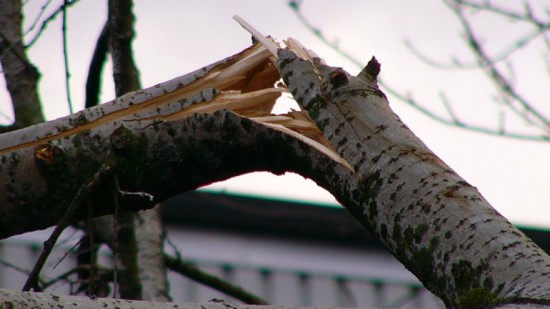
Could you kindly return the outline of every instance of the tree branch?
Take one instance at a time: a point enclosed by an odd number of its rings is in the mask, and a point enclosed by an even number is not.
[[[136,66],[134,62],[132,47],[134,18],[132,11],[133,0],[108,0],[109,13],[108,17],[111,56],[113,61],[113,73],[116,95],[119,97],[131,91],[135,91],[141,88]],[[137,237],[142,243],[151,235],[139,235],[140,231],[136,229],[136,214],[129,212],[116,213],[115,223],[118,227],[116,231],[117,238],[115,242],[115,257],[117,264],[116,272],[121,274],[117,278],[117,286],[120,286],[120,297],[126,299],[144,299],[141,271],[146,271],[145,266],[162,267],[162,265],[152,265],[148,263],[144,263],[138,258],[138,254],[145,254],[139,251]],[[145,252],[162,250],[159,246],[154,247],[147,247]],[[156,291],[147,293],[152,296],[157,294]],[[117,182],[117,190],[120,190]],[[144,279],[150,279],[148,275]],[[140,236],[145,236],[143,240]]]
[[[25,47],[29,48],[36,43],[42,34],[46,29],[49,23],[56,19],[57,15],[65,11],[69,7],[77,3],[80,0],[74,0],[72,1],[66,1],[60,6],[51,14],[46,18],[42,22],[39,28],[33,38],[29,40]],[[31,27],[25,33],[28,34],[33,31],[33,29],[37,26],[39,21],[45,10],[50,1],[45,5],[43,6],[41,11],[39,15],[36,19],[31,25]]]
[[[464,29],[468,45],[480,63],[480,66],[488,76],[492,80],[503,95],[507,95],[514,99],[520,106],[523,112],[519,110],[511,104],[508,104],[509,108],[518,115],[532,125],[541,129],[546,130],[550,129],[550,119],[546,118],[541,112],[536,109],[532,103],[527,101],[522,95],[517,92],[509,81],[500,71],[496,66],[493,60],[483,49],[480,42],[474,33],[470,24],[459,6],[448,3],[449,8],[453,11],[460,21]]]
[[[471,131],[500,137],[504,137],[522,140],[540,141],[545,142],[550,141],[550,135],[547,134],[547,129],[543,126],[541,134],[527,134],[510,130],[503,131],[501,126],[496,129],[485,126],[480,126],[463,122],[456,122],[454,118],[449,119],[436,113],[418,102],[409,95],[402,93],[383,80],[379,79],[378,83],[383,90],[395,97],[400,101],[410,106],[431,119],[448,126],[452,126],[462,128]],[[343,57],[359,67],[363,67],[364,63],[360,62],[350,54],[338,47],[338,45],[329,41],[323,34],[321,30],[314,26],[308,21],[300,10],[300,5],[301,1],[295,1],[293,0],[288,2],[291,8],[297,15],[299,19],[316,37]],[[542,37],[543,41],[550,47],[549,41],[543,32],[548,27],[545,26],[527,35],[518,42],[514,47],[519,48],[525,45],[537,36]],[[425,57],[414,49],[410,43],[405,42],[408,47],[422,60],[433,66],[438,67],[449,68],[449,65],[438,63]],[[511,46],[510,49],[503,51],[498,57],[506,57],[513,51]],[[467,1],[462,1],[456,0],[457,3],[464,3]],[[465,64],[460,64],[461,68]],[[477,63],[476,67],[481,66]]]
[[[356,172],[352,177],[333,175],[332,180],[325,188],[367,228],[381,240],[389,251],[450,307],[488,307],[501,302],[535,302],[550,303],[550,288],[546,283],[550,278],[550,257],[491,207],[478,191],[461,178],[424,145],[391,110],[385,96],[378,88],[375,74],[366,79],[361,75],[353,77],[341,69],[327,66],[317,61],[299,59],[292,51],[280,50],[278,63],[284,80],[299,105],[306,110],[341,156],[351,164]],[[374,57],[364,71],[378,72],[370,68],[380,68]],[[476,303],[470,302],[476,295],[485,295]]]
[[[168,268],[176,272],[201,284],[208,286],[225,294],[240,300],[247,304],[268,305],[267,301],[246,291],[240,287],[209,274],[202,271],[190,263],[184,261],[177,257],[173,257],[166,254],[164,256],[164,260]]]
[[[21,1],[0,0],[0,62],[2,66],[8,90],[11,96],[14,112],[15,119],[12,125],[5,127],[0,127],[0,133],[28,126],[35,123],[43,122],[44,118],[41,111],[40,100],[38,96],[38,82],[40,75],[38,71],[27,58],[23,44],[21,30],[22,24]]]
[[[48,239],[44,243],[43,250],[40,255],[23,288],[23,291],[30,291],[30,289],[34,289],[36,291],[41,291],[37,285],[39,274],[54,246],[62,232],[71,222],[78,208],[80,208],[86,202],[89,195],[94,192],[97,188],[105,179],[107,177],[111,175],[113,170],[111,166],[103,165],[88,183],[80,187],[80,188],[56,227]],[[44,159],[49,161],[49,153],[46,158]],[[45,165],[49,163],[45,161]],[[44,151],[50,151],[50,149]]]
[[[107,22],[104,26],[98,39],[93,53],[88,72],[88,76],[86,82],[86,87],[85,108],[89,108],[97,105],[100,101],[101,76],[107,57],[109,50],[109,42],[110,38],[109,33],[109,25]]]

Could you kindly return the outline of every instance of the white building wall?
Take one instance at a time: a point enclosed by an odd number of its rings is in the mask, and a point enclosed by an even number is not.
[[[193,228],[169,228],[168,237],[185,259],[193,262],[203,270],[231,281],[277,305],[296,306],[402,308],[444,308],[441,301],[421,287],[417,279],[392,257],[384,251],[308,242],[262,236],[255,236]],[[21,289],[27,277],[25,271],[30,271],[39,254],[43,240],[50,234],[51,230],[32,233],[0,242],[0,273],[0,288]],[[237,301],[210,288],[198,285],[176,273],[169,272],[171,295],[176,302],[205,302],[218,297],[232,303]],[[74,256],[70,255],[54,268],[64,255],[78,240],[81,234],[69,231],[63,234],[64,242],[54,250],[42,274],[42,278],[48,280],[67,272],[76,265]],[[58,294],[68,294],[74,286],[67,282],[60,282],[46,291]],[[105,255],[100,261],[109,264],[111,259]],[[167,245],[167,252],[173,250]]]

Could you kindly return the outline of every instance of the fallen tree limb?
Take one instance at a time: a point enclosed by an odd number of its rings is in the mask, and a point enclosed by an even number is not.
[[[286,41],[287,48],[281,49],[269,39],[261,39],[268,47],[254,46],[238,55],[178,79],[122,97],[104,106],[82,112],[78,115],[15,132],[7,138],[0,137],[2,168],[0,172],[0,236],[4,237],[54,224],[81,183],[103,163],[115,162],[121,190],[146,193],[154,197],[153,201],[140,196],[124,196],[120,198],[122,209],[129,210],[150,207],[164,198],[213,182],[251,171],[266,170],[276,174],[293,171],[312,179],[330,192],[410,270],[450,307],[489,307],[509,303],[550,304],[550,257],[492,208],[476,189],[460,177],[423,144],[391,110],[386,97],[378,88],[376,79],[381,67],[374,58],[356,78],[341,69],[328,66],[294,40]],[[272,83],[282,78],[303,111],[290,114],[283,120],[268,114],[275,100],[287,88],[275,88]],[[102,207],[93,213],[99,215],[112,212],[112,200],[99,189],[91,200]]]
[[[0,184],[0,234],[1,238],[55,225],[81,184],[91,177],[103,163],[116,163],[121,190],[148,193],[156,198],[151,200],[137,196],[121,196],[121,210],[148,208],[168,197],[217,181],[252,171],[265,170],[280,174],[286,171],[297,171],[297,165],[308,165],[304,152],[319,152],[345,164],[327,145],[319,130],[308,120],[295,113],[290,115],[273,117],[269,113],[276,99],[285,89],[272,87],[279,75],[270,58],[270,54],[258,44],[239,54],[179,78],[139,91],[128,94],[108,103],[62,118],[20,130],[0,135]],[[106,185],[89,198],[100,208],[93,211],[96,216],[113,212],[114,206]],[[294,147],[303,147],[296,162],[296,150],[290,150],[286,143],[294,138]],[[83,218],[85,211],[80,209],[75,218]]]

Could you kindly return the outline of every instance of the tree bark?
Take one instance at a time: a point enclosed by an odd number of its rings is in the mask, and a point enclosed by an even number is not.
[[[27,58],[22,36],[22,25],[21,0],[0,0],[0,61],[8,90],[11,96],[15,120],[11,126],[0,128],[0,133],[28,126],[35,123],[39,123],[44,121],[38,95],[38,82],[40,75],[38,71]]]
[[[244,119],[231,112],[219,110],[225,105],[220,105],[218,113],[202,114],[192,112],[203,107],[205,102],[225,104],[240,99],[240,95],[221,91],[250,86],[248,81],[224,73],[242,70],[249,79],[261,73],[270,55],[265,49],[255,46],[239,54],[178,78],[143,90],[128,94],[110,102],[55,120],[0,135],[0,201],[0,237],[2,238],[54,225],[83,183],[92,177],[103,163],[117,165],[120,190],[153,194],[154,200],[136,195],[119,196],[121,210],[136,210],[150,208],[157,203],[171,196],[217,180],[220,180],[263,167],[254,159],[236,166],[222,165],[237,161],[240,157],[218,151],[246,151],[251,142],[240,139],[253,138],[257,132],[247,132],[250,128],[242,128],[241,121],[248,122],[253,127],[263,127],[252,120]],[[112,182],[102,185],[92,199],[95,216],[113,213]],[[280,92],[259,92],[252,99],[266,98],[274,101]],[[269,142],[261,140],[255,151],[261,162],[261,145]],[[74,220],[85,218],[87,211],[81,210]],[[224,166],[229,167],[227,173],[222,170]],[[279,171],[285,171],[278,165]]]
[[[239,309],[276,309],[285,307],[271,306],[259,306],[251,305],[229,304],[222,301],[199,304],[181,304],[161,302],[152,302],[102,298],[90,298],[70,296],[60,296],[44,293],[32,293],[0,289],[0,307],[3,308],[101,308],[112,308],[151,309],[226,309],[230,308]]]
[[[355,171],[354,176],[335,174],[326,188],[368,229],[382,241],[387,249],[450,307],[486,307],[501,303],[550,303],[550,257],[490,206],[477,189],[466,182],[424,145],[391,110],[385,96],[378,88],[376,79],[381,67],[374,57],[357,77],[353,77],[341,69],[324,65],[317,59],[302,60],[291,51],[280,50],[278,63],[282,77],[297,101],[309,114],[344,159],[351,163]]]
[[[116,96],[119,97],[127,93],[141,88],[140,82],[133,56],[132,43],[134,36],[133,24],[134,18],[132,11],[132,0],[108,0],[109,11],[108,16],[110,47],[113,64],[113,74]],[[124,299],[143,299],[143,288],[141,278],[149,279],[149,276],[140,276],[141,269],[152,264],[140,264],[138,258],[139,251],[137,238],[142,238],[139,236],[149,237],[149,235],[137,235],[141,231],[136,229],[136,214],[125,211],[116,214],[117,235],[115,256],[117,260],[117,267],[120,271],[117,277],[117,283],[120,288],[120,297]],[[142,247],[143,250],[161,253],[162,247]],[[145,219],[160,218],[157,216],[144,216]],[[158,242],[148,242],[150,246]],[[146,293],[151,296],[157,292]],[[151,225],[157,222],[150,222]]]
[[[140,280],[142,287],[142,299],[152,301],[162,301],[166,302],[171,301],[166,268],[164,257],[164,227],[162,223],[160,212],[161,208],[158,203],[153,209],[138,212],[135,217],[135,227],[137,242],[137,262],[139,269]]]

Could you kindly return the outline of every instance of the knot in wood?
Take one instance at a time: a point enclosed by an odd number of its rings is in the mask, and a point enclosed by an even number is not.
[[[39,164],[49,166],[54,165],[61,161],[63,157],[63,151],[61,147],[51,144],[43,144],[38,146],[35,150],[34,157]]]
[[[350,76],[347,72],[340,68],[335,68],[333,71],[325,75],[321,85],[323,93],[329,97],[333,97],[339,94],[338,90],[349,88]]]
[[[111,133],[110,137],[110,141],[111,145],[114,149],[118,151],[127,150],[133,147],[136,143],[136,137],[130,129],[123,127],[125,126],[120,126]]]

